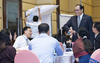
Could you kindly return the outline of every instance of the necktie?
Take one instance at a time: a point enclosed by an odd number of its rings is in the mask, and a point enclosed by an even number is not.
[[[80,17],[79,15],[78,18],[78,28],[80,25],[80,21],[81,23]]]
[[[29,50],[32,50],[32,45],[30,44],[28,39],[26,39],[26,40],[28,47]]]

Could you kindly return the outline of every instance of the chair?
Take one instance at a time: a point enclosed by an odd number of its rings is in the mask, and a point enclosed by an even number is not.
[[[40,63],[40,62],[37,56],[33,53],[31,51],[23,50],[24,51],[19,51],[16,55],[14,61],[14,63]]]

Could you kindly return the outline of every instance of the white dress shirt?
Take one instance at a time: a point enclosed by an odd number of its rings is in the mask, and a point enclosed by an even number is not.
[[[57,55],[63,55],[63,53],[60,45],[58,41],[55,39],[51,37],[44,33],[41,34],[37,37],[32,40],[31,42],[32,48],[32,52],[36,54],[40,60],[40,63],[53,63],[54,59],[54,53],[56,50]]]
[[[79,16],[77,16],[78,26],[79,27],[84,14],[83,13]]]
[[[38,30],[38,26],[42,23],[39,21],[37,22],[29,22],[31,23],[27,22],[26,21],[26,26],[27,26],[31,27],[32,31],[32,35],[31,38],[34,38],[39,35]]]
[[[24,35],[22,35],[18,37],[17,38],[13,46],[16,50],[28,50],[28,45],[30,42],[30,40]]]

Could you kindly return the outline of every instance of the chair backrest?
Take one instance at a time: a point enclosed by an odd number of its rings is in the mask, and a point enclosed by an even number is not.
[[[40,63],[40,62],[37,56],[33,53],[31,51],[23,50],[24,51],[19,51],[16,55],[14,61],[14,63]]]
[[[93,53],[91,56],[91,58],[100,62],[100,49],[98,49],[94,52]]]

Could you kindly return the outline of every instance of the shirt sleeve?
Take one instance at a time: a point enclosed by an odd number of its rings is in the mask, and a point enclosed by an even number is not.
[[[20,41],[19,38],[20,37],[18,37],[15,42],[13,46],[16,50],[17,49]]]
[[[59,56],[63,55],[63,51],[61,47],[59,42],[57,40],[56,44],[56,48],[55,49],[57,56]]]

